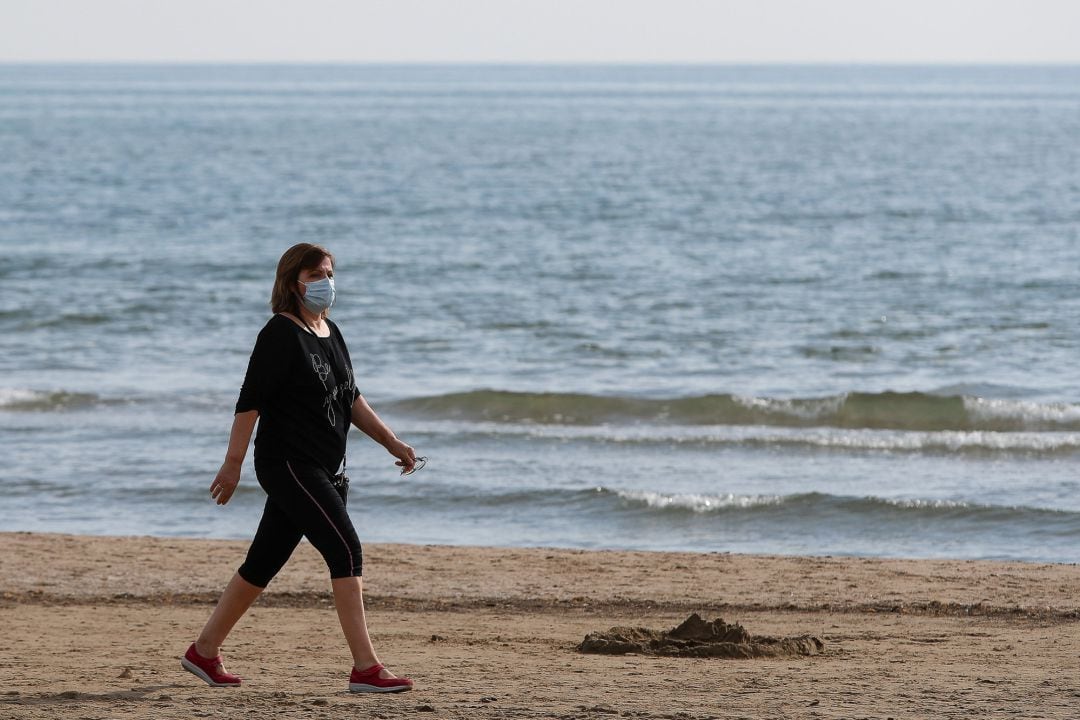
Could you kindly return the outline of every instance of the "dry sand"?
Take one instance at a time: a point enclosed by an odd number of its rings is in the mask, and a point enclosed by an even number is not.
[[[374,717],[465,718],[1080,718],[1080,570],[1076,565],[791,557],[392,545],[365,545],[365,581],[369,624],[381,657],[390,668],[417,680],[415,691],[391,696],[353,696],[345,692],[349,663],[320,557],[306,543],[234,632],[223,650],[230,670],[246,678],[242,689],[211,689],[180,669],[177,659],[197,633],[246,548],[245,542],[0,533],[0,718]],[[822,653],[808,657],[741,659],[582,654],[576,650],[586,634],[624,625],[670,630],[693,613],[740,623],[753,635],[816,636],[824,643]]]

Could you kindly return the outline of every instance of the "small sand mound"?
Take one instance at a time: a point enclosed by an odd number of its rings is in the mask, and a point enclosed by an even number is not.
[[[809,635],[781,638],[765,636],[751,636],[740,624],[727,624],[720,618],[708,623],[695,613],[677,627],[667,632],[657,631],[639,627],[614,627],[606,632],[590,633],[578,647],[579,652],[602,654],[621,654],[634,653],[665,656],[688,657],[760,658],[816,655],[823,651],[824,645],[820,639]]]

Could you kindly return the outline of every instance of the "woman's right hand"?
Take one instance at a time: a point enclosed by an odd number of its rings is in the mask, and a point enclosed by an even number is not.
[[[226,461],[220,469],[210,487],[211,495],[218,505],[224,505],[229,501],[235,491],[240,479],[241,469],[241,464]]]

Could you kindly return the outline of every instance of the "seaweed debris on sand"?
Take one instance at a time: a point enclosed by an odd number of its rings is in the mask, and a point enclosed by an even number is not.
[[[766,636],[752,636],[739,623],[728,624],[719,618],[711,622],[705,621],[696,612],[677,627],[665,632],[641,627],[613,627],[607,631],[588,634],[578,648],[581,653],[612,654],[626,654],[633,653],[677,657],[761,658],[817,655],[824,651],[824,644],[819,638],[808,635],[781,638]]]

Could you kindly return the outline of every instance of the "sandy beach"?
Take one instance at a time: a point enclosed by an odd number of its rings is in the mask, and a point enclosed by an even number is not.
[[[380,656],[388,666],[417,680],[416,690],[393,696],[353,696],[345,692],[349,659],[336,619],[322,561],[306,542],[223,647],[229,669],[245,678],[242,689],[210,689],[180,669],[177,659],[201,627],[218,593],[243,557],[246,542],[0,533],[0,718],[364,717],[529,718],[964,718],[981,717],[1074,718],[1080,716],[1080,575],[1077,566],[969,561],[909,560],[396,545],[365,545],[365,582],[369,622]],[[624,625],[669,630],[693,614],[742,624],[752,635],[817,637],[824,650],[812,656],[742,659],[583,654],[577,650],[586,634]]]

